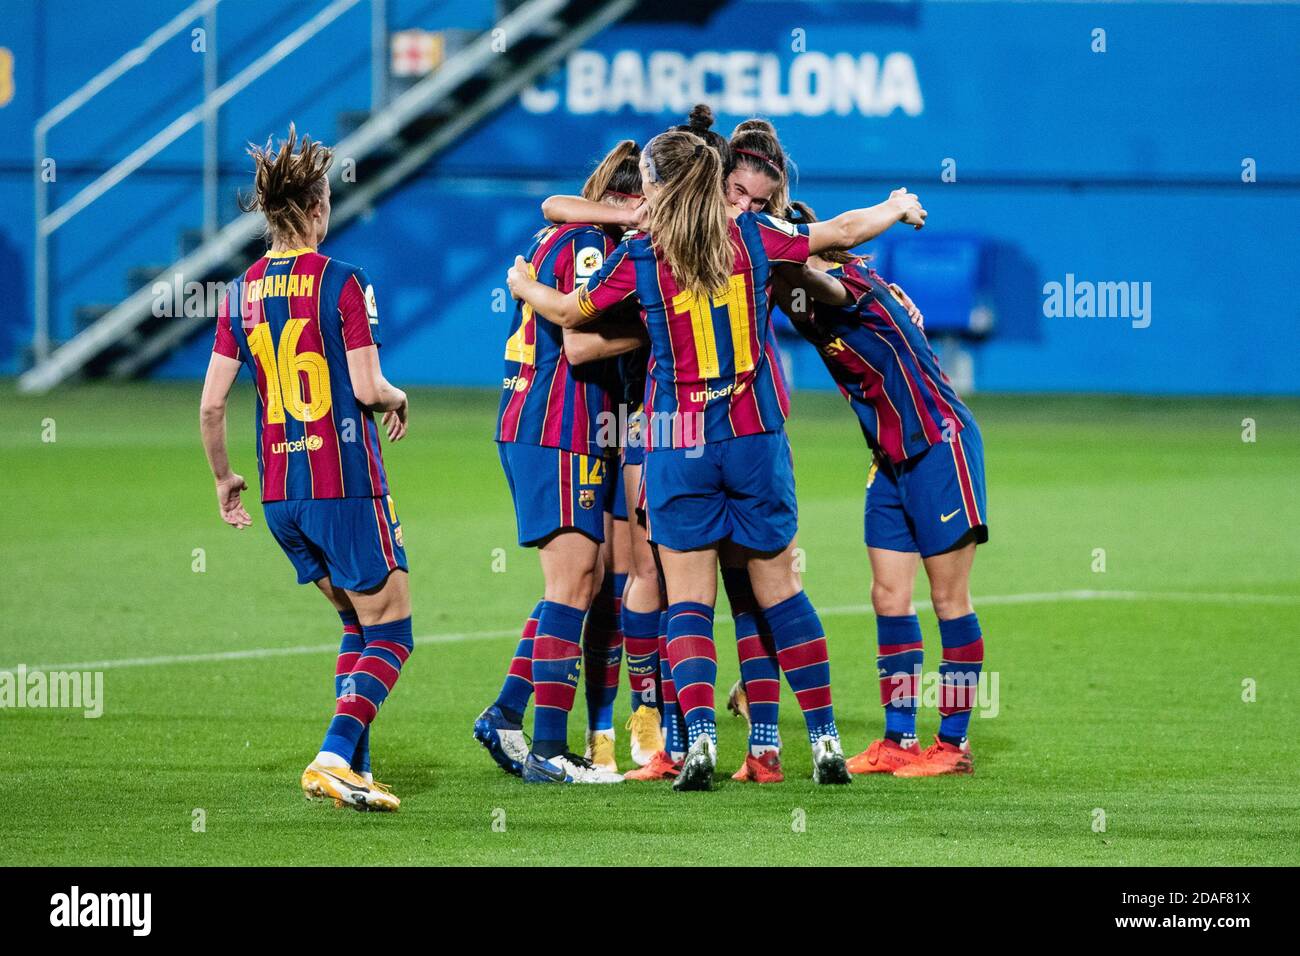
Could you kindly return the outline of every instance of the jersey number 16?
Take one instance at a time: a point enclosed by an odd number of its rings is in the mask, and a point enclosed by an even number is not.
[[[298,342],[309,320],[292,318],[285,326],[280,335],[278,350],[273,342],[269,323],[261,322],[248,333],[249,348],[262,370],[266,384],[265,413],[267,423],[284,423],[286,410],[296,420],[304,422],[319,420],[329,412],[332,402],[328,365],[322,353],[308,351],[298,352]],[[304,393],[304,376],[306,384],[306,397]]]

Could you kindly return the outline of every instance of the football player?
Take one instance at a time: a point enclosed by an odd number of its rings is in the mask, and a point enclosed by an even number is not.
[[[390,490],[373,413],[380,412],[389,441],[399,441],[407,431],[408,396],[385,379],[379,363],[379,321],[373,285],[362,268],[319,253],[329,227],[331,150],[305,136],[299,143],[292,123],[287,141],[249,149],[255,168],[254,191],[241,205],[265,215],[270,249],[232,283],[220,309],[201,401],[201,431],[222,519],[238,530],[253,522],[240,497],[247,484],[230,466],[225,437],[227,396],[242,366],[248,368],[257,388],[255,424],[259,481],[267,526],[295,568],[299,584],[313,583],[339,614],[344,629],[335,678],[336,708],[319,751],[301,776],[301,787],[309,798],[327,798],[358,809],[396,810],[401,801],[370,775],[370,727],[413,650],[410,595],[403,535]]]

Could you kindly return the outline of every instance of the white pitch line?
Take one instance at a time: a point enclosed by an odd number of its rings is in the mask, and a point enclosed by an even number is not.
[[[1079,601],[1156,601],[1210,603],[1234,603],[1280,605],[1300,605],[1300,595],[1278,595],[1239,593],[1223,593],[1070,590],[1065,591],[983,596],[975,600],[976,607]],[[28,671],[94,671],[124,668],[258,659],[330,653],[337,653],[338,643],[264,648],[180,655],[167,655],[59,664],[24,665]],[[415,645],[452,643],[517,637],[521,629],[513,628],[425,635],[414,638]],[[828,617],[870,614],[872,609],[869,603],[818,608],[818,615]],[[13,673],[21,664],[0,669],[0,673]],[[726,627],[726,620],[717,623]]]
[[[136,667],[161,666],[179,664],[246,660],[329,653],[338,654],[338,642],[326,644],[263,648],[194,654],[157,656],[93,661],[63,664],[15,665],[0,669],[0,674],[13,673],[18,666],[26,666],[28,671],[90,671]],[[413,639],[416,645],[448,643],[519,636],[520,627],[508,629],[420,636]]]

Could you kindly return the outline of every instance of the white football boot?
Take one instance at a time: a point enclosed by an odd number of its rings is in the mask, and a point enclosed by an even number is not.
[[[838,737],[823,735],[812,744],[813,772],[813,781],[818,784],[849,784],[852,778],[848,771],[841,743]]]
[[[683,763],[681,772],[673,784],[673,789],[680,791],[711,790],[714,771],[717,763],[716,747],[709,734],[700,734],[696,738],[687,753]]]
[[[622,775],[597,768],[585,758],[572,753],[567,753],[548,758],[543,758],[530,752],[525,761],[522,775],[525,782],[537,783],[608,784],[624,782]]]

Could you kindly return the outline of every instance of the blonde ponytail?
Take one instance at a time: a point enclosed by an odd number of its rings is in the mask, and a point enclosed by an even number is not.
[[[735,251],[731,239],[727,206],[722,189],[722,161],[717,152],[695,134],[673,130],[656,136],[646,147],[649,165],[661,187],[650,212],[650,234],[666,260],[679,287],[700,294],[712,294],[726,287],[734,265]]]

